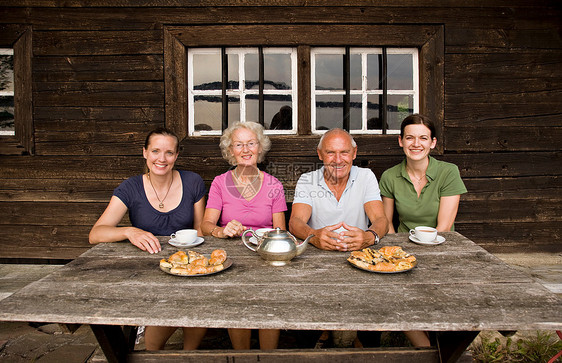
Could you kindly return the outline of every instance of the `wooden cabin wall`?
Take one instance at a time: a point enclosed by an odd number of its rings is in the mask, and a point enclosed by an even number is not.
[[[32,155],[0,155],[0,259],[15,261],[57,261],[75,258],[89,248],[88,232],[107,204],[115,187],[125,178],[142,172],[143,162],[141,150],[146,132],[165,123],[165,91],[163,57],[163,25],[168,24],[263,24],[272,23],[443,24],[445,33],[445,92],[443,154],[437,158],[458,164],[469,193],[462,197],[456,224],[457,230],[492,252],[527,251],[561,252],[561,203],[562,75],[561,6],[554,1],[516,0],[505,6],[503,1],[427,1],[422,3],[400,0],[381,2],[351,0],[334,7],[331,1],[192,1],[189,6],[176,1],[120,1],[118,6],[108,1],[7,0],[0,8],[0,24],[26,24],[32,26],[32,84],[34,147]],[[290,194],[300,172],[298,166],[318,163],[310,138],[294,136],[290,148],[276,136],[264,166],[281,179]],[[184,140],[177,167],[199,172],[209,186],[212,178],[228,169],[218,150],[218,139]],[[359,143],[358,165],[370,167],[379,178],[384,170],[402,159],[397,143],[378,145],[376,139]]]

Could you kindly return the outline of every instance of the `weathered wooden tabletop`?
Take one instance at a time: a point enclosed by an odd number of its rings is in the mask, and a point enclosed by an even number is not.
[[[255,253],[246,248],[239,239],[224,240],[206,237],[204,243],[191,249],[206,254],[217,248],[224,248],[233,262],[232,267],[218,274],[193,277],[172,276],[159,270],[159,259],[167,257],[179,249],[166,243],[167,238],[161,238],[163,249],[160,254],[150,255],[125,242],[98,245],[50,275],[27,286],[0,302],[0,320],[117,325],[141,325],[305,329],[402,330],[462,331],[535,329],[558,330],[562,328],[561,302],[556,296],[528,276],[516,271],[457,232],[442,233],[447,242],[437,246],[422,246],[410,242],[406,234],[388,235],[382,239],[381,245],[398,245],[417,257],[419,265],[411,271],[395,274],[378,274],[360,270],[347,263],[348,252],[321,251],[312,246],[285,267],[271,267]]]

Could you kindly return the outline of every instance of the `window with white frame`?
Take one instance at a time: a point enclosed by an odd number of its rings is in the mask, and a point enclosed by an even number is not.
[[[313,133],[321,133],[333,127],[344,128],[355,134],[392,134],[399,133],[400,123],[407,115],[419,112],[419,92],[418,51],[414,48],[377,48],[323,47],[311,49],[311,128]]]
[[[7,48],[0,48],[0,135],[15,135],[14,114],[14,54],[13,49]]]
[[[188,127],[190,135],[220,135],[225,128],[237,121],[253,121],[262,123],[269,134],[296,134],[297,114],[297,56],[295,48],[245,47],[247,48],[188,48],[187,53],[188,81]]]

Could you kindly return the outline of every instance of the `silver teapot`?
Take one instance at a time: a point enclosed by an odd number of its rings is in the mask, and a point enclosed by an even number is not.
[[[246,247],[257,253],[265,260],[273,266],[282,266],[287,264],[290,260],[304,252],[309,241],[314,235],[310,235],[303,241],[299,243],[297,239],[289,232],[278,228],[266,232],[261,236],[252,229],[251,228],[242,233],[242,239]],[[257,242],[257,247],[251,246],[246,239],[246,235],[251,233]]]

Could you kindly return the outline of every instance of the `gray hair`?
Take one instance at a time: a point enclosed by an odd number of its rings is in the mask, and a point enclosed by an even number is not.
[[[349,132],[340,128],[332,128],[323,134],[320,139],[318,144],[317,149],[320,150],[322,149],[322,145],[325,137],[329,134],[337,132],[346,134],[349,138],[351,142],[352,147],[356,149],[357,145],[355,141]]]
[[[257,162],[259,163],[263,161],[267,152],[271,149],[271,142],[269,137],[264,134],[264,129],[261,124],[254,122],[237,122],[224,131],[219,144],[223,158],[231,165],[236,166],[236,159],[230,149],[232,142],[232,136],[235,131],[244,128],[253,132],[257,138],[260,146],[260,150]]]

